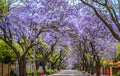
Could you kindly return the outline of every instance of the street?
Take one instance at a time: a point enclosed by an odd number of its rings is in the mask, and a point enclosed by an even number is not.
[[[63,70],[59,72],[48,76],[87,76],[89,75],[83,74],[79,71],[77,70]]]

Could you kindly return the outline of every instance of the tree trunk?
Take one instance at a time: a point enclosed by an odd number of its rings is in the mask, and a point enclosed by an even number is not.
[[[19,76],[26,76],[26,64],[25,59],[21,59],[18,61],[19,67]]]
[[[95,71],[94,68],[95,68],[94,65],[94,61],[92,61],[91,64],[91,74],[93,75]]]
[[[37,72],[39,68],[39,61],[37,60],[35,60],[35,65]]]
[[[3,76],[3,70],[4,66],[3,68],[4,64],[3,66],[3,59],[2,62],[2,76]]]
[[[51,64],[51,69],[55,69],[55,65],[53,61]]]
[[[100,61],[99,57],[97,57],[96,64],[96,75],[99,76],[100,76]]]
[[[88,61],[85,61],[85,71],[88,72]]]
[[[44,63],[42,66],[44,73],[46,73],[45,67]]]

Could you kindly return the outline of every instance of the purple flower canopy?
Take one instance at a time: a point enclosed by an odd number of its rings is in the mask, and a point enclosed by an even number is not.
[[[0,20],[0,26],[6,30],[7,34],[7,35],[9,38],[11,33],[12,35],[12,37],[15,42],[17,42],[22,39],[32,42],[30,41],[38,42],[40,38],[40,36],[41,34],[46,43],[54,42],[55,41],[54,37],[56,36],[60,38],[62,43],[64,44],[69,44],[71,39],[69,34],[71,31],[69,30],[72,30],[72,33],[77,35],[78,34],[80,41],[85,35],[90,40],[92,40],[94,36],[94,38],[96,43],[96,47],[98,50],[102,48],[105,48],[102,52],[105,50],[108,55],[110,55],[111,51],[116,52],[114,45],[116,42],[106,27],[104,27],[104,25],[101,20],[97,17],[95,16],[93,12],[92,13],[90,8],[89,11],[85,11],[86,7],[81,7],[82,5],[81,3],[81,6],[75,5],[71,7],[67,1],[55,0],[33,0],[29,1],[25,0],[23,5],[12,8],[9,12],[9,16],[5,15],[4,16],[4,20],[1,22]],[[0,27],[0,32],[1,37],[4,37],[4,33]],[[114,23],[113,22],[113,26],[114,28]],[[67,38],[67,40],[63,39],[66,38]],[[116,28],[113,29],[117,30],[116,29]],[[79,8],[80,6],[81,8]],[[64,32],[64,36],[63,34]],[[67,42],[68,39],[68,43]],[[112,40],[114,41],[111,41]]]

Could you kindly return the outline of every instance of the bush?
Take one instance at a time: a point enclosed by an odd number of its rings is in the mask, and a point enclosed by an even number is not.
[[[51,74],[57,72],[59,71],[56,69],[54,70],[50,69],[46,69],[46,74]]]
[[[58,72],[57,68],[56,70],[55,68],[54,72]]]
[[[52,74],[54,71],[51,69],[46,69],[46,74]]]
[[[113,75],[114,76],[120,76],[120,71],[116,71],[118,72],[114,72]]]
[[[27,70],[27,75],[32,75],[33,71],[31,70]]]
[[[11,69],[10,76],[17,76],[17,74],[12,70]]]
[[[120,76],[120,69],[117,73],[118,76]]]
[[[87,71],[82,71],[83,74],[87,73],[85,72]]]
[[[36,70],[34,70],[34,76],[38,76],[38,71]]]
[[[35,70],[27,70],[27,75],[31,75],[34,74],[34,76],[37,76],[38,74],[39,73]]]

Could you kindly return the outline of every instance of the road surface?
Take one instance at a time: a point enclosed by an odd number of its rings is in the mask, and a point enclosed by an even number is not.
[[[48,76],[90,76],[88,75],[83,74],[79,71],[75,70],[63,70],[59,72],[54,74]]]

